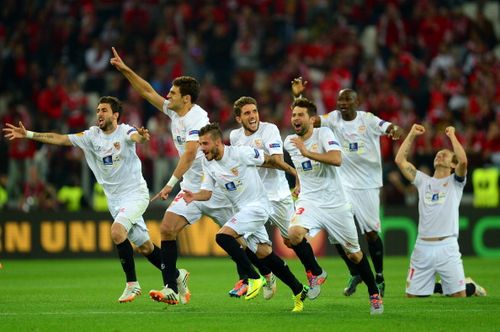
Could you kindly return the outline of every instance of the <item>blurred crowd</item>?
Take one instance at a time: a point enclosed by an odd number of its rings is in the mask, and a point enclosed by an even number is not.
[[[414,161],[421,169],[431,172],[434,150],[450,145],[444,133],[444,126],[454,125],[468,153],[471,169],[488,165],[500,167],[500,11],[497,1],[425,0],[251,0],[190,1],[154,0],[64,0],[30,1],[3,0],[0,13],[0,117],[2,124],[22,122],[29,130],[68,133],[82,131],[95,123],[95,106],[100,95],[114,95],[124,102],[122,121],[137,126],[145,126],[152,132],[152,142],[138,147],[145,177],[152,192],[159,191],[175,167],[177,155],[170,136],[168,118],[146,103],[110,64],[111,46],[116,48],[126,63],[163,95],[167,93],[174,77],[190,74],[200,81],[202,88],[198,102],[227,132],[237,126],[232,115],[232,102],[242,95],[254,96],[258,101],[261,120],[276,123],[285,137],[290,131],[291,79],[301,76],[309,82],[306,95],[317,103],[321,114],[335,109],[337,92],[349,86],[358,92],[362,108],[408,129],[414,122],[423,123],[430,132],[417,142]],[[81,199],[76,209],[94,206],[98,189],[78,149],[37,144],[28,140],[7,141],[0,141],[0,209],[44,210],[71,209],[63,189],[73,187]],[[388,204],[415,204],[415,196],[409,184],[403,181],[392,160],[398,145],[383,137],[384,180],[383,203]]]

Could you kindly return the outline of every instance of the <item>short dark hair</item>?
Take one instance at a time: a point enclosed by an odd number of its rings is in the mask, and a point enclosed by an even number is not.
[[[99,104],[105,103],[110,105],[111,108],[113,113],[118,113],[118,120],[120,119],[122,112],[122,105],[121,101],[117,98],[112,96],[102,96],[99,100]]]
[[[247,96],[243,96],[234,102],[233,109],[235,117],[241,116],[241,113],[242,107],[248,104],[252,104],[256,106],[257,108],[257,102],[254,98]]]
[[[218,123],[214,122],[216,123],[210,123],[201,128],[199,132],[199,136],[203,136],[207,134],[210,134],[213,140],[220,139],[222,140],[222,132]]]
[[[174,86],[179,87],[179,89],[181,96],[190,95],[191,97],[191,103],[196,103],[198,97],[200,92],[200,85],[198,81],[194,78],[189,76],[181,76],[176,78],[175,78],[172,83]]]
[[[315,104],[311,101],[306,98],[298,98],[294,100],[291,107],[292,109],[296,107],[306,108],[309,116],[315,116],[317,113],[317,108]]]

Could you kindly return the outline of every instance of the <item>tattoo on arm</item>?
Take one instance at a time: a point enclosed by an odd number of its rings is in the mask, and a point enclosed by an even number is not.
[[[411,164],[407,166],[405,170],[407,173],[413,177],[417,176],[416,175],[416,168],[412,165]]]

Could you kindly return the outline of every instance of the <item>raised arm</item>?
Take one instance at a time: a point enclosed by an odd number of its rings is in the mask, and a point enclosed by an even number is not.
[[[407,136],[400,147],[395,158],[395,162],[405,178],[411,182],[413,182],[416,176],[416,167],[407,160],[409,152],[412,146],[414,140],[416,136],[421,135],[425,133],[425,129],[422,125],[414,124],[411,129]]]
[[[19,122],[19,128],[9,123],[6,123],[6,128],[3,128],[4,134],[5,137],[10,140],[26,138],[43,143],[56,145],[69,146],[73,146],[67,135],[63,135],[55,133],[39,133],[26,130],[22,123],[23,122]]]
[[[159,110],[162,111],[165,98],[158,94],[149,83],[142,78],[138,75],[129,67],[125,64],[118,54],[114,47],[112,49],[114,56],[110,59],[110,63],[124,75],[130,83],[135,90],[141,94],[141,96],[154,106]]]
[[[301,98],[304,91],[308,82],[303,80],[302,77],[298,77],[298,78],[293,79],[291,83],[292,94],[294,98],[294,99]]]
[[[455,169],[455,174],[460,177],[464,177],[467,172],[467,166],[468,162],[465,150],[461,144],[458,140],[455,134],[455,128],[451,126],[448,126],[445,131],[446,135],[449,137],[453,147],[454,152],[458,161],[458,163]]]
[[[393,139],[394,140],[398,140],[403,136],[404,132],[402,128],[395,124],[391,124],[387,129],[386,132],[387,136]]]

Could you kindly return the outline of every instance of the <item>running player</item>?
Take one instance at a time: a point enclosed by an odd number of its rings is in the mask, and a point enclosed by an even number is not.
[[[362,279],[367,286],[370,300],[370,314],[383,314],[383,303],[368,261],[359,246],[357,233],[351,207],[346,198],[337,168],[342,162],[341,148],[331,130],[325,127],[314,128],[314,119],[316,115],[316,106],[307,99],[299,98],[292,105],[292,126],[296,134],[288,136],[285,140],[284,147],[289,152],[300,179],[301,189],[296,205],[296,212],[291,221],[288,233],[290,241],[297,252],[304,251],[300,254],[308,259],[302,263],[316,276],[320,276],[323,272],[313,254],[312,250],[308,251],[303,246],[306,234],[313,236],[322,229],[326,230],[331,241],[336,241],[341,245],[347,256],[354,264]]]
[[[166,200],[177,182],[182,178],[180,185],[181,189],[165,212],[160,228],[161,240],[162,274],[164,287],[160,290],[150,290],[150,296],[156,301],[174,305],[180,302],[184,304],[188,303],[191,295],[187,284],[189,273],[184,269],[177,269],[177,236],[185,227],[198,221],[202,215],[209,216],[221,226],[233,215],[233,208],[218,189],[209,201],[187,206],[182,198],[185,190],[198,191],[200,187],[202,178],[202,170],[201,161],[204,155],[199,148],[199,129],[209,122],[207,112],[196,104],[200,89],[199,83],[195,78],[187,76],[177,77],[172,83],[172,87],[165,98],[158,94],[149,83],[143,79],[124,63],[114,48],[112,48],[114,56],[110,61],[127,79],[135,90],[151,104],[170,118],[172,122],[171,126],[172,136],[180,157],[177,165],[170,179],[164,187],[152,200],[159,198]]]
[[[272,225],[278,227],[286,245],[290,246],[288,239],[288,224],[294,212],[294,204],[286,177],[284,171],[296,176],[296,170],[286,163],[283,158],[283,144],[279,130],[275,124],[260,121],[257,101],[251,97],[244,96],[235,101],[233,108],[236,121],[241,124],[241,128],[232,130],[230,134],[230,144],[233,146],[249,146],[261,150],[273,160],[274,164],[279,166],[280,169],[260,167],[258,171],[274,211],[271,215],[269,220]],[[275,278],[269,269],[261,264],[252,251],[247,248],[246,251],[253,264],[258,268],[260,273],[266,278],[266,285],[263,289],[263,294],[265,299],[269,299],[274,295],[276,288]],[[230,291],[230,295],[238,297],[244,294],[247,287],[247,278],[244,274],[240,273],[240,279],[236,284],[234,288]],[[294,191],[298,192],[298,184]]]
[[[133,301],[137,295],[141,295],[141,288],[137,280],[131,242],[138,246],[138,251],[142,254],[155,266],[160,270],[161,264],[160,249],[154,245],[150,239],[146,225],[142,216],[149,204],[149,192],[141,170],[141,163],[136,153],[136,143],[142,143],[150,140],[149,131],[143,128],[137,129],[127,124],[118,124],[122,109],[120,101],[114,97],[107,96],[100,98],[97,108],[97,126],[93,126],[83,132],[76,134],[64,135],[53,133],[38,133],[26,130],[21,122],[18,127],[7,123],[3,130],[7,139],[27,138],[43,143],[67,146],[77,146],[83,150],[87,163],[93,172],[98,183],[102,186],[108,202],[108,208],[114,220],[111,227],[111,237],[117,249],[121,264],[126,276],[127,286],[118,300],[120,303]]]
[[[376,282],[383,297],[385,290],[385,283],[383,275],[383,243],[379,235],[381,230],[380,215],[380,190],[383,184],[382,177],[382,169],[380,145],[380,137],[386,135],[395,140],[399,139],[403,132],[399,126],[383,120],[371,113],[359,110],[359,103],[356,92],[351,89],[344,89],[339,92],[337,99],[337,110],[316,118],[315,127],[324,126],[331,129],[339,141],[342,151],[343,161],[342,166],[338,170],[349,202],[352,204],[354,215],[362,234],[365,236],[376,275]],[[344,290],[344,295],[349,296],[355,292],[357,286],[361,281],[361,277],[342,249],[340,245],[336,243],[336,248],[348,267],[351,275],[347,286]],[[301,95],[305,88],[306,84],[300,77],[292,80],[292,91],[295,97]]]
[[[294,297],[293,313],[303,311],[303,304],[309,288],[301,284],[292,273],[286,263],[274,253],[265,226],[272,212],[272,206],[268,199],[256,166],[275,166],[273,160],[264,155],[263,151],[247,146],[225,146],[222,141],[222,132],[217,124],[209,124],[200,129],[199,140],[205,157],[203,161],[204,177],[200,192],[195,193],[186,191],[184,199],[188,204],[194,201],[204,201],[210,199],[215,186],[221,187],[226,197],[235,207],[235,214],[218,232],[216,238],[217,242],[243,270],[249,278],[249,287],[245,298],[249,300],[257,296],[261,288],[266,285],[266,280],[254,270],[247,256],[240,245],[245,245],[281,280],[292,290]]]

